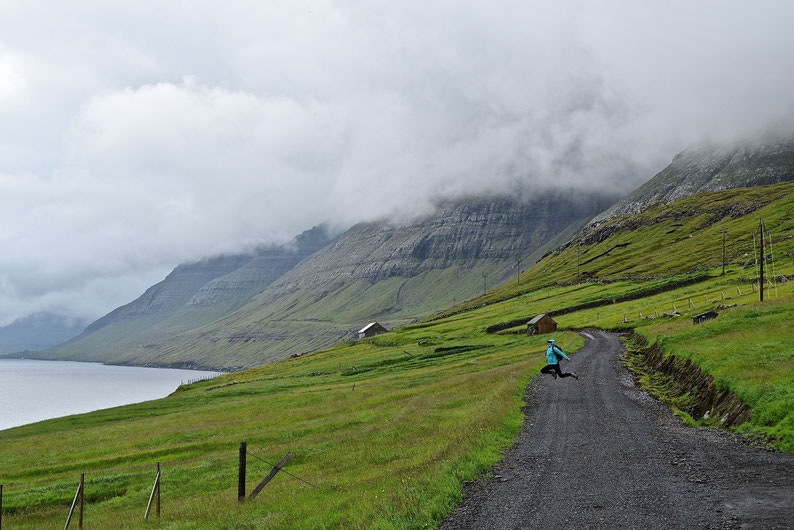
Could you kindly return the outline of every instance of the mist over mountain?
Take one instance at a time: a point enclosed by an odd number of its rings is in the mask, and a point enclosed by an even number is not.
[[[654,202],[665,203],[700,192],[765,185],[786,182],[794,180],[794,135],[768,137],[768,138],[718,143],[704,142],[691,146],[675,156],[670,164],[648,181],[601,215],[597,219],[629,213],[638,213]]]
[[[306,257],[332,241],[326,226],[318,226],[304,232],[286,244],[265,246],[246,254],[224,255],[178,266],[163,280],[149,288],[135,300],[116,309],[87,326],[83,332],[53,352],[39,352],[38,357],[99,361],[112,361],[122,352],[140,352],[153,347],[153,343],[214,321],[234,311]]]
[[[391,3],[293,1],[214,3],[97,2],[78,0],[66,3],[9,2],[0,18],[0,163],[0,326],[42,311],[91,321],[130,301],[177,266],[214,256],[249,254],[262,245],[283,243],[307,228],[327,221],[340,230],[385,218],[409,219],[431,214],[438,201],[509,195],[530,199],[540,192],[628,193],[665,166],[673,154],[696,141],[748,137],[794,123],[794,70],[790,69],[792,2],[672,1],[665,3],[495,0],[487,6],[465,2],[431,3],[409,0]]]
[[[598,225],[601,219],[642,210],[657,202],[667,202],[703,191],[770,184],[794,179],[794,143],[790,137],[777,136],[760,141],[694,145],[675,156],[671,164],[619,203],[614,195],[539,192],[534,199],[519,196],[477,197],[436,202],[430,214],[357,223],[340,235],[331,237],[328,226],[316,227],[298,236],[290,245],[269,247],[253,253],[222,256],[178,266],[169,276],[134,301],[115,310],[88,326],[83,334],[63,346],[37,354],[44,357],[146,365],[236,369],[263,364],[332,345],[338,341],[353,337],[356,329],[376,320],[389,327],[401,325],[480,294],[483,290],[513,278],[550,250],[567,246],[585,224]]]
[[[74,341],[38,355],[50,358],[88,360],[127,364],[215,368],[238,368],[259,365],[325,347],[354,336],[354,331],[375,319],[390,327],[402,324],[471,297],[518,274],[540,256],[546,247],[575,232],[595,214],[613,202],[615,197],[595,195],[572,197],[545,194],[533,200],[472,198],[438,204],[433,214],[400,222],[384,220],[356,224],[333,241],[321,227],[302,234],[292,247],[265,250],[255,255],[224,256],[177,267],[166,279],[146,291],[141,297],[94,322]]]

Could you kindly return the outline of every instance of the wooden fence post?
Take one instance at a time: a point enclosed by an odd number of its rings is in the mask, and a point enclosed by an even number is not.
[[[80,510],[78,522],[78,527],[82,529],[83,517],[83,500],[84,478],[84,473],[81,473],[79,485],[72,503],[70,509],[64,528],[64,530],[68,529],[79,497],[80,502],[79,509]]]
[[[160,492],[161,476],[160,463],[158,462],[156,463],[157,475],[157,479],[156,508],[156,515],[159,519],[160,515]]]
[[[148,519],[152,503],[156,496],[156,515],[159,519],[160,515],[160,476],[161,478],[160,464],[158,461],[156,464],[156,473],[155,480],[149,499],[145,513],[144,518],[145,520]]]
[[[84,473],[81,473],[80,480],[80,487],[79,485],[80,497],[79,514],[78,523],[78,528],[81,529],[83,528],[83,523],[84,501]]]
[[[245,499],[246,493],[246,458],[247,448],[246,450],[247,442],[241,442],[239,449],[238,474],[238,501],[242,503]]]
[[[286,463],[291,457],[293,453],[288,452],[273,468],[270,472],[256,487],[251,493],[248,498],[249,501],[254,499],[264,487],[278,472]]]

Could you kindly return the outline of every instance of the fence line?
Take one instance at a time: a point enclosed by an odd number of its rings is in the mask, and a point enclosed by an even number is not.
[[[647,320],[675,316],[701,309],[706,312],[716,304],[727,307],[725,304],[734,298],[727,295],[724,290],[717,290],[704,293],[704,299],[697,304],[689,297],[676,298],[665,302],[661,302],[636,306],[623,313],[623,319],[618,323],[627,323],[631,321],[626,316],[635,310],[639,320]],[[775,297],[779,297],[776,281],[787,282],[793,279],[781,274],[771,279],[767,278],[763,287],[765,291],[770,292],[775,291]],[[736,288],[736,297],[743,297],[756,293],[755,282],[751,281],[751,292],[744,293],[737,284]],[[668,312],[658,313],[658,307],[666,305],[670,308]],[[686,308],[682,311],[677,304],[685,304]],[[655,315],[651,317],[651,312]],[[652,311],[647,310],[651,307]]]
[[[198,382],[210,380],[218,377],[225,374],[223,373],[217,373],[214,375],[208,375],[195,378],[184,381],[185,380],[180,381],[180,386],[193,384]]]
[[[320,489],[320,486],[311,483],[285,470],[281,469],[281,473],[282,472],[310,486],[316,488]],[[277,467],[273,464],[250,452],[246,453],[255,458],[272,467]]]

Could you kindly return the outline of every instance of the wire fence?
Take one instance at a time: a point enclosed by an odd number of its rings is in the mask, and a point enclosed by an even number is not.
[[[292,456],[292,452],[288,452],[280,463],[275,464],[257,454],[247,451],[247,444],[243,441],[240,445],[241,451],[268,466],[269,473],[257,486],[247,500],[252,500],[271,479],[279,472],[283,473],[313,488],[319,489],[322,487],[288,471],[283,468],[287,460]],[[86,481],[86,473],[81,473],[78,485],[69,509],[64,528],[65,530],[72,526],[75,518],[79,529],[83,529],[84,515],[84,507],[88,504],[86,492],[87,486],[90,490],[90,483]],[[157,462],[154,481],[143,516],[144,520],[148,519],[153,506],[157,518],[161,517],[161,479],[163,471],[159,462]],[[0,484],[0,530],[4,527],[3,517],[4,513],[3,504],[3,496],[9,494],[8,485]],[[238,477],[245,481],[245,459],[241,458]],[[95,476],[94,480],[101,480],[101,476]],[[242,484],[243,492],[246,485]],[[260,452],[266,452],[257,447]],[[11,511],[16,512],[17,508]]]

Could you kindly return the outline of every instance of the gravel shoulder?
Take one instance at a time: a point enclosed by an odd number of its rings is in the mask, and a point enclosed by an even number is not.
[[[597,331],[582,332],[586,344],[562,365],[563,371],[577,371],[580,380],[537,375],[526,390],[525,422],[516,440],[489,476],[467,486],[462,504],[440,527],[447,530],[467,528],[499,529],[536,528],[765,528],[794,528],[794,456],[747,445],[731,433],[710,429],[686,428],[669,410],[635,385],[631,375],[621,362],[623,346],[616,335]]]

